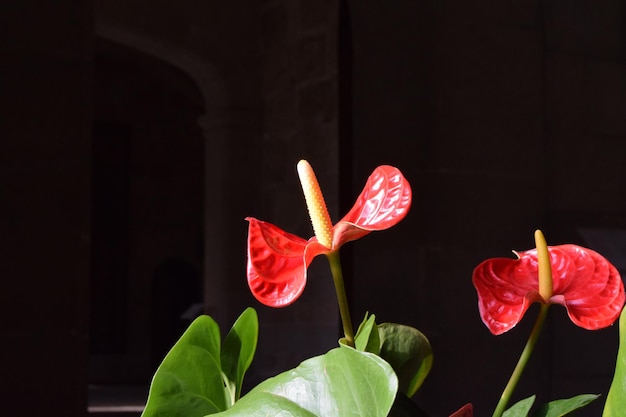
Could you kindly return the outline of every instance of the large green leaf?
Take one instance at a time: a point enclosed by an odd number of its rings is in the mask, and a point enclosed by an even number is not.
[[[503,417],[527,417],[529,414],[531,408],[534,403],[536,396],[535,395],[519,401],[512,406],[503,413]]]
[[[591,394],[583,394],[567,399],[563,399],[552,401],[546,404],[533,415],[533,417],[561,417],[585,406],[599,397],[599,395]],[[622,408],[622,413],[625,411]]]
[[[256,311],[252,308],[247,308],[236,321],[224,340],[222,345],[221,354],[221,365],[231,396],[231,404],[238,400],[241,394],[243,379],[245,373],[251,365],[256,350],[258,338],[258,317]]]
[[[296,368],[264,381],[245,395],[231,408],[214,417],[341,417],[351,415],[357,415],[363,417],[387,417],[394,400],[398,385],[396,377],[391,367],[383,360],[376,355],[344,347],[334,349],[323,355],[306,360]]]
[[[213,319],[207,316],[201,316],[195,319],[179,340],[166,356],[154,375],[150,389],[147,404],[141,417],[199,417],[227,409],[227,398],[224,387],[220,363],[220,336],[219,327]]]
[[[433,357],[431,345],[425,335],[413,327],[392,323],[384,323],[378,326],[381,346],[380,356],[390,364],[398,376],[399,382],[399,391],[410,397],[414,395],[421,385],[428,374],[432,366]]]
[[[603,417],[619,417],[623,416],[626,409],[626,308],[622,310],[619,322],[620,343],[618,351],[614,376],[606,401],[603,413]]]

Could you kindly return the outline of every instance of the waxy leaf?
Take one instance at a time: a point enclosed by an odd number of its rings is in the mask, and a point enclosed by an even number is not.
[[[561,417],[569,414],[587,405],[599,397],[599,395],[591,394],[583,394],[571,398],[552,401],[546,404],[533,415],[533,417]],[[625,411],[622,408],[622,413]]]
[[[536,396],[532,396],[527,398],[519,401],[512,406],[503,413],[503,417],[527,417],[529,414],[531,408],[534,403]]]
[[[341,347],[333,349],[324,355],[305,360],[296,368],[264,381],[245,395],[231,408],[214,417],[265,417],[269,416],[318,417],[341,417],[353,415],[364,417],[386,417],[392,406],[397,389],[397,379],[391,367],[384,360],[373,354],[358,351],[351,348]]]
[[[380,339],[378,327],[375,321],[375,315],[367,315],[360,325],[355,336],[355,348],[360,351],[373,353],[379,356],[380,350]]]
[[[599,397],[599,395],[589,394],[583,394],[567,399],[562,399],[549,402],[536,411],[531,414],[530,411],[534,403],[535,399],[534,395],[518,402],[503,413],[503,417],[528,417],[530,414],[533,417],[560,417],[565,416],[585,406]]]
[[[252,363],[256,349],[258,337],[258,319],[256,311],[252,308],[247,308],[236,321],[223,342],[221,353],[221,365],[231,393],[231,404],[240,398],[244,375]]]
[[[614,376],[606,401],[602,417],[618,417],[622,416],[626,407],[626,307],[621,314],[619,322],[619,327],[620,339]]]
[[[398,377],[399,381],[399,391],[410,397],[414,395],[421,385],[428,374],[432,366],[433,357],[431,345],[425,335],[413,327],[392,323],[384,323],[378,326],[381,343],[380,356],[388,362],[392,366]]]
[[[230,408],[240,393],[244,374],[250,365],[256,349],[258,332],[258,322],[256,312],[251,308],[247,308],[240,316],[227,336],[222,346],[219,327],[211,317],[204,315],[195,319],[166,356],[153,377],[146,406],[141,417],[201,417],[223,411]]]
[[[220,362],[220,335],[218,326],[214,320],[207,316],[200,316],[194,320],[179,340],[166,356],[154,375],[150,389],[147,404],[141,417],[199,417],[225,410],[228,406],[228,400],[224,386]]]
[[[381,355],[381,343],[379,326],[376,325],[375,316],[367,314],[360,325],[355,336],[355,346],[357,350]],[[428,417],[426,413],[417,406],[406,394],[401,388],[395,398],[389,417]],[[387,342],[387,356],[395,358],[395,363],[399,364],[399,369],[402,368],[402,363],[410,362],[410,359],[404,360],[400,359],[405,357],[405,353],[395,351],[391,352],[395,345],[389,341],[395,337],[391,335]],[[408,386],[413,375],[408,375],[407,381],[404,385]],[[409,338],[414,337],[413,332],[409,330]],[[392,325],[384,324],[385,329],[391,328]],[[339,343],[345,344],[342,338]],[[388,337],[390,332],[386,332]]]

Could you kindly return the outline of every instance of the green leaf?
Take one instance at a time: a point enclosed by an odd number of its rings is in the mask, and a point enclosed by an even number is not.
[[[296,368],[264,381],[245,395],[231,408],[214,417],[264,417],[268,416],[317,417],[341,417],[349,415],[356,415],[364,417],[386,417],[393,403],[397,388],[397,378],[389,365],[376,355],[345,347],[333,349],[324,355],[305,360]]]
[[[432,366],[433,356],[431,346],[426,336],[413,327],[391,323],[384,323],[378,326],[381,343],[380,356],[390,364],[398,376],[399,382],[399,391],[409,397],[413,396],[419,388],[428,374]]]
[[[375,315],[370,315],[366,314],[365,318],[358,328],[355,338],[355,346],[357,350],[367,352],[373,353],[377,355],[380,353],[380,340],[378,328],[375,321]]]
[[[245,372],[247,371],[251,364],[256,350],[258,338],[258,319],[256,311],[252,308],[247,308],[236,321],[224,340],[221,351],[221,365],[231,396],[231,405],[235,403],[240,397]]]
[[[612,383],[608,393],[603,413],[603,417],[620,417],[626,409],[626,307],[622,311],[619,322],[620,342],[617,357],[615,371]]]
[[[503,413],[503,417],[527,417],[531,408],[534,403],[536,396],[535,395],[519,401],[512,406]]]
[[[567,399],[556,400],[546,404],[532,416],[534,417],[561,417],[585,406],[599,397],[599,395],[591,394],[583,394]]]
[[[220,363],[220,335],[219,328],[215,321],[207,315],[196,318],[166,356],[154,375],[150,389],[146,407],[141,417],[199,417],[225,410],[227,406],[227,399],[224,388]]]

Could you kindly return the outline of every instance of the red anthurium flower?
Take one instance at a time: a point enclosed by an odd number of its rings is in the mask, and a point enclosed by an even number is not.
[[[386,229],[394,225],[404,218],[410,208],[412,192],[409,184],[398,169],[390,166],[380,166],[374,170],[352,209],[338,223],[333,226],[328,215],[325,204],[313,172],[306,161],[300,161],[298,168],[316,236],[307,240],[284,231],[272,224],[252,218],[246,218],[249,222],[247,275],[249,286],[253,294],[261,303],[273,307],[282,307],[290,304],[300,296],[306,284],[307,269],[314,257],[336,251],[347,242],[361,238],[371,232]]]
[[[618,318],[625,301],[624,285],[617,269],[598,253],[592,250],[571,244],[547,247],[549,255],[549,269],[552,273],[551,282],[546,294],[541,296],[537,249],[516,253],[518,259],[499,258],[489,259],[477,266],[473,273],[473,282],[478,294],[480,315],[485,324],[493,334],[498,335],[510,330],[519,322],[531,303],[560,304],[565,307],[570,318],[576,325],[589,330],[595,330],[609,326]]]

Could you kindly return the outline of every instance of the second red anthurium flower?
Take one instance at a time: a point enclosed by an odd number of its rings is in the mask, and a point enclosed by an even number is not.
[[[546,247],[548,252],[550,281],[544,295],[540,286],[541,269],[537,249],[516,253],[519,259],[498,258],[488,259],[476,267],[473,274],[473,282],[478,294],[480,315],[484,323],[493,334],[498,335],[511,329],[519,322],[531,303],[538,302],[545,304],[562,304],[575,325],[590,330],[594,330],[610,326],[619,316],[625,301],[624,284],[617,269],[602,256],[593,250],[570,244]]]
[[[248,248],[247,274],[249,287],[257,300],[266,305],[273,307],[281,307],[291,304],[301,295],[306,283],[308,266],[316,256],[337,251],[344,243],[361,238],[372,231],[384,230],[396,224],[405,217],[410,207],[412,194],[409,183],[397,168],[390,166],[379,166],[373,171],[352,209],[336,224],[332,225],[318,184],[312,169],[307,161],[299,161],[298,170],[315,232],[315,236],[307,240],[284,231],[272,224],[249,217]]]

